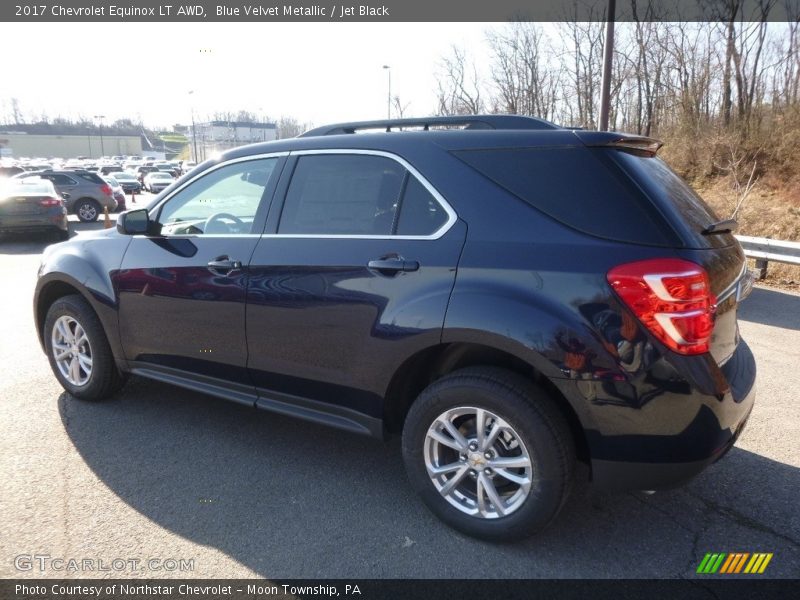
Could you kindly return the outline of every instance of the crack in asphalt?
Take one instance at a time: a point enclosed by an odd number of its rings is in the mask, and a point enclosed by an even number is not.
[[[715,501],[689,492],[685,492],[690,496],[702,502],[712,513],[716,513],[733,521],[740,526],[777,537],[788,543],[796,549],[800,549],[800,541],[796,540],[790,536],[775,530],[769,526],[730,507],[722,505]]]
[[[657,505],[648,503],[645,498],[641,497],[634,492],[628,492],[628,495],[646,507],[659,513],[679,527],[679,528],[692,534],[692,539],[690,551],[690,557],[687,564],[680,572],[676,573],[676,578],[692,581],[685,573],[693,570],[694,565],[698,564],[699,555],[698,550],[700,538],[708,530],[708,516],[712,511],[705,503],[700,520],[703,525],[699,529],[695,529],[680,522],[675,515]]]

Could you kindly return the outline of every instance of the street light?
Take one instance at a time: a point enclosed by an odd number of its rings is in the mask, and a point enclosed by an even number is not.
[[[103,129],[103,120],[105,117],[105,115],[95,115],[94,118],[99,120],[100,137],[101,145],[101,159],[105,154],[104,150]]]
[[[194,154],[193,158],[194,162],[198,161],[197,145],[195,125],[194,114],[194,103],[190,101],[191,111],[192,137],[193,148]],[[189,90],[187,94],[191,96],[194,94],[194,90]]]
[[[388,84],[387,105],[387,119],[391,119],[391,67],[388,65],[383,65],[382,68],[387,71],[388,77]]]

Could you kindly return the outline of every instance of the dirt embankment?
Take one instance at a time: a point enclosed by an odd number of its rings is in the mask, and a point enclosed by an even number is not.
[[[800,242],[800,181],[777,181],[765,178],[757,181],[740,206],[736,216],[739,226],[737,234]],[[729,181],[723,178],[709,184],[694,184],[695,189],[714,209],[721,219],[730,217],[736,208],[738,198]],[[770,261],[767,278],[760,283],[800,290],[800,266],[788,265]]]

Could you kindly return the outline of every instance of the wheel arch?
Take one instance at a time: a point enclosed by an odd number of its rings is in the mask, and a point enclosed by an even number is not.
[[[535,365],[505,350],[489,345],[472,342],[449,342],[426,348],[417,352],[403,362],[393,375],[384,398],[384,427],[390,433],[398,433],[402,430],[408,411],[419,394],[431,383],[459,369],[476,366],[491,366],[503,368],[520,375],[544,388],[568,424],[574,441],[578,459],[589,460],[588,446],[583,425],[574,407],[550,379]]]
[[[116,309],[113,305],[113,292],[110,297],[98,290],[91,290],[69,276],[62,273],[54,274],[43,277],[37,286],[34,299],[34,320],[40,345],[44,350],[44,325],[47,313],[52,304],[60,298],[71,295],[77,295],[86,300],[100,321],[113,354],[119,366],[124,365],[124,359],[117,332]]]

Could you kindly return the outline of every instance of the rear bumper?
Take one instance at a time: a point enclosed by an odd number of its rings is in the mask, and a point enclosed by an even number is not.
[[[754,405],[756,370],[755,359],[746,343],[741,341],[730,360],[721,368],[709,355],[693,357],[674,357],[658,360],[634,382],[579,382],[568,396],[576,406],[576,392],[583,396],[579,400],[594,484],[599,488],[615,490],[646,489],[667,489],[684,483],[724,456],[733,446],[744,428]]]
[[[591,461],[593,483],[600,489],[611,490],[662,490],[677,487],[692,479],[716,461],[724,457],[733,446],[743,430],[750,415],[749,410],[742,420],[728,435],[725,444],[705,459],[695,461],[670,463],[666,462],[652,463],[597,460]],[[754,401],[754,392],[747,400],[751,409]]]
[[[68,221],[66,213],[62,208],[57,212],[35,215],[22,215],[0,216],[0,231],[4,232],[23,231],[33,231],[52,230],[56,229],[64,231],[68,230]]]

